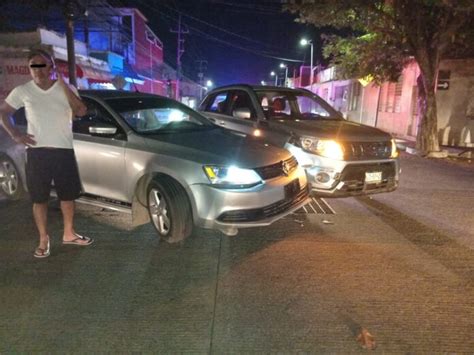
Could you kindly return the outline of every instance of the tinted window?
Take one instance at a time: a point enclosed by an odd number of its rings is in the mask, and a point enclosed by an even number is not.
[[[226,92],[222,92],[224,93],[218,93],[212,96],[208,99],[206,107],[204,109],[205,111],[219,113],[226,113],[226,104],[228,93]]]
[[[321,119],[342,119],[338,113],[328,104],[323,100],[317,96],[310,93],[294,91],[286,91],[282,90],[276,91],[270,91],[258,90],[257,95],[263,111],[267,119],[290,120]]]
[[[99,103],[92,99],[85,97],[81,98],[87,107],[87,112],[85,116],[81,117],[77,117],[73,122],[73,132],[75,133],[86,134],[90,135],[89,128],[90,127],[100,124],[105,124],[114,126],[120,128],[116,121],[108,111]]]
[[[250,118],[252,119],[256,118],[256,115],[254,107],[253,107],[251,99],[247,92],[239,90],[237,90],[232,92],[230,103],[230,107],[232,116],[236,116],[236,111],[240,109],[245,109],[250,111]]]

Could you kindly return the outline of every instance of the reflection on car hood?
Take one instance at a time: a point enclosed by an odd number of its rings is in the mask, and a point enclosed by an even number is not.
[[[288,132],[292,132],[299,135],[314,136],[318,138],[326,138],[357,142],[358,141],[381,141],[390,140],[391,136],[387,133],[373,127],[363,125],[353,122],[342,120],[308,120],[292,121],[286,120],[284,121],[270,121],[271,126],[279,130],[284,130]]]
[[[266,144],[257,138],[251,136],[247,136],[218,128],[202,131],[175,132],[168,134],[160,134],[144,136],[149,147],[161,153],[174,156],[204,164],[235,165],[244,168],[252,168],[265,166],[290,158],[291,154],[286,150]]]

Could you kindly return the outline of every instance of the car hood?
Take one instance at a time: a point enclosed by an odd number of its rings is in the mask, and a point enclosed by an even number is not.
[[[270,165],[290,158],[291,154],[287,150],[267,144],[257,138],[226,130],[219,128],[216,128],[204,131],[196,131],[180,132],[169,134],[164,134],[148,135],[144,136],[147,144],[152,150],[164,154],[173,156],[203,164],[232,165],[236,165],[243,168],[255,168]]]
[[[270,122],[271,126],[279,130],[284,130],[290,133],[305,136],[313,136],[319,138],[337,139],[343,141],[356,141],[360,142],[377,141],[386,141],[391,139],[390,134],[373,127],[367,126],[353,122],[342,120],[308,120],[288,121],[276,121]]]

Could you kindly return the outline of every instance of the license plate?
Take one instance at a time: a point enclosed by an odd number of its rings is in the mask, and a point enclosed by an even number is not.
[[[368,183],[378,183],[382,181],[382,172],[366,172],[365,175],[365,182]]]
[[[300,189],[299,179],[292,180],[289,184],[285,185],[284,189],[285,193],[285,199],[291,199],[293,198],[299,193]]]

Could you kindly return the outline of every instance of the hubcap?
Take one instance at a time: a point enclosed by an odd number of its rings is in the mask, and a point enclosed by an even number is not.
[[[156,189],[151,189],[148,197],[148,201],[150,213],[153,222],[156,228],[161,235],[166,235],[170,232],[171,222],[168,216],[168,208],[165,200],[160,191]]]
[[[17,172],[14,166],[8,161],[2,161],[0,167],[0,185],[2,189],[6,194],[10,195],[14,195],[18,188],[18,181],[19,181]]]

